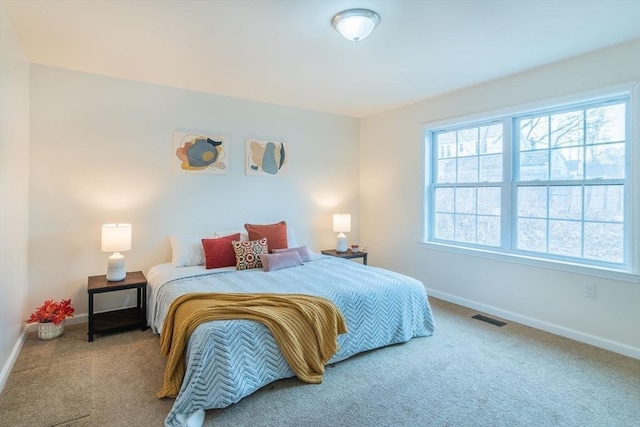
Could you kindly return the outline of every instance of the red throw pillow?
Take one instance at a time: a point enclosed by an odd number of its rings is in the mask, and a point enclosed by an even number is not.
[[[287,233],[287,228],[285,220],[278,223],[265,225],[249,224],[245,224],[244,226],[248,233],[249,239],[250,241],[259,240],[262,238],[267,238],[269,250],[288,248]]]
[[[240,241],[240,233],[239,233],[218,238],[208,239],[202,239],[202,243],[205,256],[205,264],[207,269],[235,266],[236,264],[236,259],[234,250],[232,244],[233,241]]]

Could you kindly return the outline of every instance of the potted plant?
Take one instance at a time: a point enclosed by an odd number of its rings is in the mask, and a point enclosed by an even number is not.
[[[38,337],[43,340],[52,339],[61,335],[64,330],[64,320],[68,317],[73,317],[74,309],[71,303],[71,299],[56,302],[53,300],[46,300],[43,305],[38,308],[34,311],[26,322],[31,323],[38,322]]]

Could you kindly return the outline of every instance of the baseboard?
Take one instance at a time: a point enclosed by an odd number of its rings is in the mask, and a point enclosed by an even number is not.
[[[8,360],[2,368],[0,375],[0,393],[3,390],[7,380],[19,355],[25,341],[28,333],[37,331],[37,323],[33,323],[31,324],[25,324],[19,337],[13,348]],[[87,314],[82,314],[73,317],[65,319],[65,325],[73,325],[87,322],[88,318]]]
[[[561,326],[525,316],[471,300],[435,290],[427,288],[427,293],[432,296],[452,303],[480,311],[528,326],[601,348],[633,358],[640,359],[640,348],[631,346],[592,335]]]
[[[3,390],[7,380],[18,357],[21,349],[26,338],[28,331],[28,325],[25,325],[22,329],[22,331],[16,343],[15,344],[7,361],[3,367],[0,373],[0,393]]]

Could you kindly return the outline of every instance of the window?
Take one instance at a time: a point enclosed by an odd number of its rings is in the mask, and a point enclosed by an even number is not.
[[[463,120],[441,126],[428,126],[426,132],[427,174],[425,219],[426,241],[466,249],[475,249],[527,258],[635,273],[631,265],[630,179],[629,174],[631,114],[629,93],[618,94],[591,100],[554,106],[468,122]]]
[[[434,132],[435,142],[439,152],[446,152],[448,156],[439,156],[435,165],[434,202],[434,238],[442,240],[475,243],[483,245],[500,246],[500,197],[502,176],[503,150],[503,128],[501,123],[489,123],[485,125],[448,131]]]

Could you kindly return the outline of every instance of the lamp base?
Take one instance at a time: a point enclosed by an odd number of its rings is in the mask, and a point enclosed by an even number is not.
[[[106,277],[107,281],[121,281],[125,279],[126,275],[124,256],[118,252],[114,252],[108,259],[108,267]]]
[[[347,238],[345,234],[344,233],[340,233],[337,237],[336,248],[336,252],[347,252]]]

